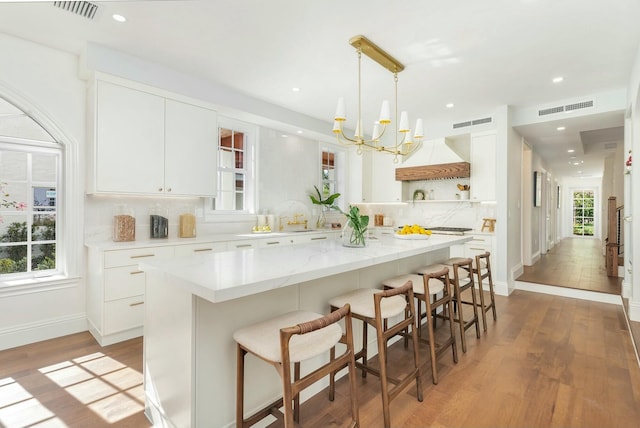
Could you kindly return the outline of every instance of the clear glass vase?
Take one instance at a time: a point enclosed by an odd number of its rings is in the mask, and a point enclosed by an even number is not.
[[[317,229],[322,229],[324,228],[326,223],[326,219],[325,210],[321,208],[318,214],[316,221],[316,225],[315,225]]]
[[[362,231],[357,231],[353,226],[351,220],[348,219],[342,231],[342,238],[341,236],[343,246],[350,247],[365,247],[365,238],[366,230]]]

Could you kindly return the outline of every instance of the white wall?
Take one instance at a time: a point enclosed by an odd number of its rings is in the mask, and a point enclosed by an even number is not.
[[[630,196],[625,206],[629,206],[630,210],[625,212],[625,215],[631,215],[636,221],[635,228],[632,223],[628,223],[628,233],[625,243],[625,252],[630,252],[633,265],[637,268],[640,264],[640,251],[634,243],[640,242],[640,228],[637,224],[637,219],[640,219],[640,197],[633,197],[635,191],[636,195],[640,186],[640,174],[638,174],[638,153],[640,153],[640,46],[637,52],[632,70],[628,92],[629,107],[627,116],[630,120],[631,129],[625,132],[625,137],[631,138],[630,147],[635,158],[634,170],[625,183],[628,189],[625,194]],[[629,298],[629,318],[634,321],[640,321],[640,277],[639,273],[631,274],[627,271],[631,266],[627,265],[625,271],[625,291],[630,289]]]
[[[64,243],[69,280],[47,284],[39,287],[0,288],[0,349],[9,348],[21,344],[85,330],[87,326],[85,311],[85,258],[82,240],[82,202],[84,163],[78,160],[83,158],[85,139],[85,83],[77,77],[78,62],[76,57],[0,33],[0,70],[0,93],[23,110],[28,112],[57,138],[65,142],[65,162],[72,165],[71,174],[65,175],[63,187],[70,200],[65,205],[67,217],[59,219],[65,231],[64,236],[59,237]]]

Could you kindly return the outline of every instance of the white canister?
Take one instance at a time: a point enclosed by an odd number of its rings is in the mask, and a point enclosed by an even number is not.
[[[469,200],[470,196],[470,194],[469,190],[464,190],[460,191],[461,200]]]
[[[265,215],[257,215],[257,226],[262,227],[267,225],[267,216]]]

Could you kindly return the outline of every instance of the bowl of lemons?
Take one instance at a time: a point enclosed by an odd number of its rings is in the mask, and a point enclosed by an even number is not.
[[[405,225],[398,229],[395,234],[395,237],[401,239],[417,240],[422,239],[429,239],[432,233],[431,230],[425,228],[416,224],[412,225]]]

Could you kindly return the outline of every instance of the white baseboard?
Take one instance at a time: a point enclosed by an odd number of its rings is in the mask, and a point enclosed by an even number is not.
[[[82,313],[64,317],[54,318],[38,322],[14,326],[0,330],[0,350],[8,349],[58,337],[81,332],[88,330],[86,313]]]
[[[617,305],[622,305],[622,298],[618,295],[570,288],[518,281],[516,281],[515,286],[516,290],[521,290],[572,298],[612,304]],[[638,308],[640,316],[640,305]]]
[[[510,290],[507,282],[498,281],[494,281],[494,293],[497,295],[505,296],[509,296],[513,291],[513,290],[514,289]],[[487,287],[483,285],[483,287],[485,287],[486,288]]]
[[[636,322],[640,322],[640,302],[629,302],[629,319],[632,321]]]
[[[531,262],[532,261],[531,265],[533,265],[538,261],[540,260],[541,256],[541,255],[540,251],[536,251],[532,256]]]
[[[629,278],[625,278],[622,283],[621,290],[621,294],[623,298],[631,298],[632,292],[632,283],[625,281]]]

